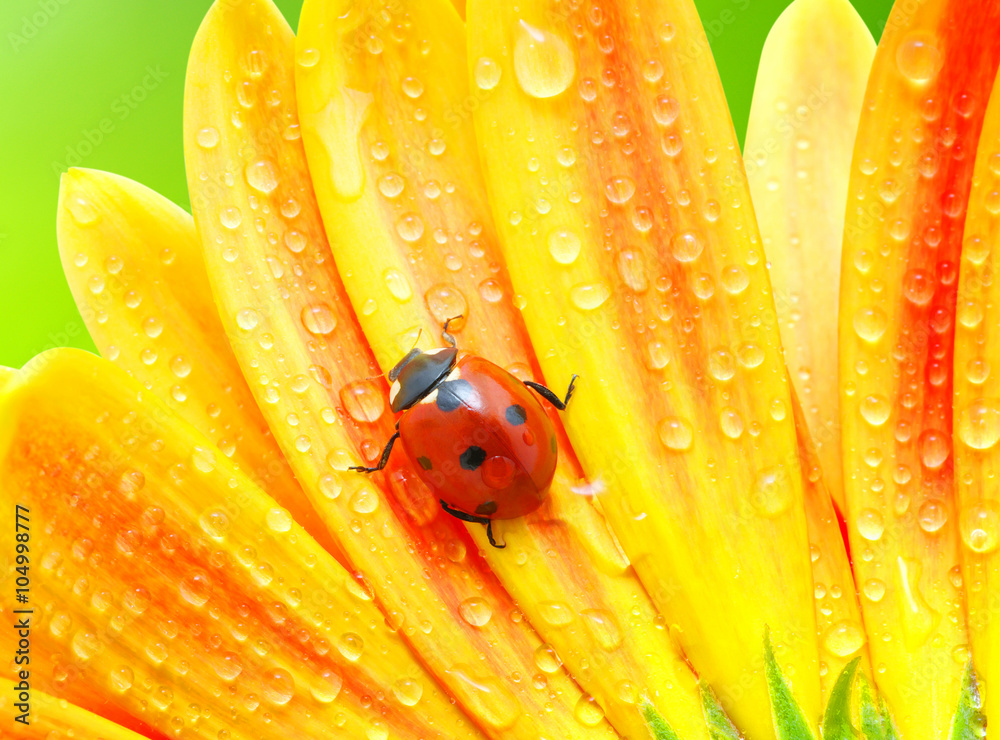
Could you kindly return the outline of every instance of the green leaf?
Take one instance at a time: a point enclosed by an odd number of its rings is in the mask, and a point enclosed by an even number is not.
[[[699,686],[705,719],[711,740],[742,740],[742,737],[733,724],[719,702],[711,688],[703,682],[699,682]]]
[[[663,716],[657,710],[653,704],[645,696],[641,703],[640,708],[645,722],[654,740],[681,740]]]
[[[898,736],[884,700],[880,696],[876,696],[871,686],[865,677],[861,675],[862,686],[861,691],[861,728],[863,737],[867,740],[899,740]]]
[[[768,687],[775,733],[778,740],[815,740],[815,736],[802,710],[796,702],[776,660],[769,634],[769,629],[765,628],[764,642],[765,656],[765,675]]]
[[[824,716],[822,728],[822,734],[823,740],[852,740],[858,737],[858,732],[851,723],[851,697],[855,674],[860,660],[860,656],[847,664],[838,677],[831,692]]]
[[[985,717],[983,713],[977,678],[971,659],[967,664],[961,688],[958,706],[953,721],[950,740],[981,740],[985,735]]]

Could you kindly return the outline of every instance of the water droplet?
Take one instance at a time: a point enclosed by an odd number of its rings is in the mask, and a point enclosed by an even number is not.
[[[671,250],[673,255],[676,260],[683,263],[687,263],[695,261],[701,254],[704,247],[702,241],[696,233],[691,231],[686,231],[676,234],[671,241]]]
[[[362,638],[356,634],[352,633],[345,633],[337,639],[337,648],[346,660],[353,662],[357,661],[361,656],[363,651],[364,645]]]
[[[573,287],[570,292],[570,297],[573,304],[578,308],[585,311],[595,310],[606,302],[610,296],[610,290],[607,284],[603,282],[598,282],[594,283],[582,284]]]
[[[399,702],[405,706],[410,707],[415,706],[419,701],[423,692],[423,687],[421,683],[412,679],[406,678],[402,678],[393,683],[392,690],[394,695]]]
[[[491,278],[484,281],[479,285],[479,292],[485,302],[496,303],[502,299],[504,294],[501,284],[496,280]]]
[[[867,580],[864,585],[863,590],[864,593],[867,598],[874,602],[880,601],[885,595],[886,586],[884,582],[879,579],[873,578]]]
[[[691,448],[693,441],[693,429],[690,423],[683,419],[675,417],[668,417],[661,422],[659,426],[659,435],[662,442],[668,449],[676,451],[685,451]]]
[[[609,201],[616,204],[624,204],[634,195],[636,187],[633,179],[625,174],[621,176],[614,176],[608,179],[605,184],[605,192]]]
[[[513,58],[515,75],[522,90],[530,96],[538,98],[549,98],[560,94],[568,88],[575,76],[576,68],[572,51],[563,39],[553,34],[530,25],[522,20],[515,31],[516,39]]]
[[[123,693],[127,691],[132,687],[134,680],[134,672],[128,666],[120,665],[115,668],[110,672],[109,676],[111,688],[118,693]]]
[[[242,221],[242,215],[239,209],[231,206],[223,209],[220,213],[220,220],[223,226],[231,230],[237,229]]]
[[[735,361],[728,349],[724,348],[716,348],[709,353],[708,362],[708,370],[710,375],[714,378],[720,381],[729,381],[735,374],[736,370]]]
[[[310,692],[313,698],[318,702],[322,704],[328,704],[334,701],[340,693],[343,683],[342,677],[335,671],[328,669],[324,669],[315,680],[310,683]]]
[[[412,290],[409,282],[403,274],[395,270],[387,270],[384,274],[384,280],[388,289],[394,298],[401,302],[408,301],[412,296]]]
[[[191,456],[192,465],[199,471],[203,473],[210,473],[216,468],[216,460],[214,452],[210,448],[198,446],[194,446]]]
[[[918,520],[920,528],[924,531],[931,534],[936,532],[942,528],[947,521],[948,515],[947,508],[944,502],[934,499],[927,499],[920,507],[918,514]]]
[[[866,508],[859,512],[856,521],[857,528],[861,536],[866,539],[872,541],[877,541],[882,537],[884,530],[884,521],[882,515],[877,510],[870,508]]]
[[[935,289],[934,281],[933,277],[927,271],[919,269],[912,269],[907,271],[904,277],[904,294],[907,299],[916,305],[927,305],[933,297]]]
[[[330,306],[324,303],[320,303],[303,308],[300,315],[302,324],[307,331],[315,336],[328,336],[333,332],[337,325],[337,318]]]
[[[405,186],[405,182],[401,176],[396,173],[387,173],[378,179],[378,187],[383,196],[390,199],[398,197],[403,191]]]
[[[619,253],[616,261],[619,273],[623,281],[630,289],[640,294],[648,290],[649,285],[642,253],[637,251],[625,250]]]
[[[277,169],[273,162],[266,160],[259,160],[246,166],[245,174],[248,184],[254,189],[263,193],[269,193],[275,190],[278,184],[278,178]]]
[[[290,673],[282,669],[270,669],[264,673],[261,685],[261,694],[264,700],[276,706],[284,706],[294,697],[295,687],[294,680]]]
[[[198,607],[203,606],[209,599],[213,590],[213,585],[208,575],[201,571],[195,571],[190,573],[179,582],[178,586],[178,590],[182,598],[189,603]]]
[[[319,62],[321,55],[319,49],[312,47],[299,49],[297,56],[297,63],[304,68],[312,68]]]
[[[424,93],[424,85],[420,80],[414,77],[406,77],[402,80],[401,87],[405,95],[412,99],[417,99]]]
[[[951,449],[950,441],[947,435],[940,431],[931,429],[923,432],[919,439],[919,446],[922,464],[928,469],[935,470],[943,466],[950,455]]]
[[[281,508],[275,507],[268,510],[266,517],[266,521],[268,526],[272,531],[280,533],[290,531],[292,524],[292,519],[288,512]]]
[[[468,315],[468,305],[464,295],[454,286],[446,284],[438,284],[429,288],[425,295],[425,302],[429,311],[438,323],[442,325],[449,318]],[[453,322],[452,327],[456,329],[462,328],[458,322]]]
[[[555,650],[550,644],[543,643],[534,651],[534,659],[537,666],[542,672],[549,674],[557,672],[563,664]]]
[[[659,95],[654,102],[653,114],[656,121],[662,126],[668,126],[676,120],[680,111],[680,106],[678,102],[675,98],[665,95]]]
[[[977,450],[984,450],[992,448],[1000,439],[1000,409],[995,401],[983,399],[978,399],[959,413],[958,426],[958,437],[966,445]]]
[[[386,406],[384,396],[368,381],[359,381],[345,385],[341,390],[339,395],[344,408],[352,418],[359,422],[368,423],[373,423],[379,419],[385,411]]]
[[[243,667],[240,657],[236,653],[230,652],[210,656],[209,661],[214,671],[223,681],[232,682],[242,673]]]
[[[495,88],[499,82],[501,77],[501,68],[494,60],[488,57],[481,57],[476,64],[474,74],[475,80],[478,87],[483,90],[491,90]]]
[[[415,213],[406,213],[396,222],[396,230],[400,237],[405,241],[410,243],[415,242],[420,239],[424,232],[424,224],[420,217]]]
[[[823,647],[831,654],[838,657],[845,658],[857,652],[865,643],[865,634],[860,625],[855,622],[845,620],[833,624],[825,633],[823,637]]]
[[[891,405],[886,397],[879,395],[871,395],[863,399],[860,406],[860,411],[862,416],[867,422],[873,426],[878,427],[884,424],[889,418],[891,411]]]
[[[565,265],[572,264],[577,258],[581,249],[581,241],[578,235],[572,231],[565,229],[555,229],[548,236],[548,246],[550,254],[555,261]]]
[[[492,611],[489,605],[484,599],[477,597],[472,597],[461,602],[459,606],[459,612],[462,618],[469,624],[473,626],[480,627],[485,626],[490,620],[492,616]]]
[[[942,67],[943,61],[942,55],[937,46],[937,42],[933,35],[925,31],[916,31],[905,36],[898,46],[896,52],[896,63],[901,74],[914,83],[921,85],[928,83],[936,77]]]
[[[207,127],[199,130],[196,135],[196,140],[199,146],[206,149],[214,148],[218,143],[220,138],[218,130],[212,127]]]
[[[587,727],[595,727],[603,721],[605,715],[603,710],[594,698],[587,694],[583,694],[577,702],[574,709],[574,716],[579,723]]]
[[[723,288],[727,292],[733,295],[737,295],[743,292],[749,285],[750,279],[746,270],[740,266],[736,265],[731,265],[726,267],[722,271],[721,280]]]
[[[884,311],[876,307],[859,309],[853,317],[853,325],[856,333],[861,339],[870,343],[877,342],[884,334],[888,325],[888,319]]]
[[[182,379],[187,377],[191,371],[191,364],[186,358],[180,355],[177,355],[171,360],[169,364],[171,372],[177,377]]]
[[[720,424],[723,434],[730,439],[738,439],[742,434],[744,430],[744,423],[738,411],[730,407],[725,407],[720,413]]]
[[[960,517],[960,530],[963,541],[969,548],[978,553],[986,553],[995,550],[1000,542],[1000,508],[995,501],[985,499],[973,503],[962,511]]]

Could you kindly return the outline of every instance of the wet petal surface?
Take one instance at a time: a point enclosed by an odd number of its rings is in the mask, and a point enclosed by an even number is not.
[[[638,575],[676,632],[695,669],[717,692],[736,723],[751,737],[773,736],[761,658],[762,630],[769,623],[783,669],[796,675],[796,693],[810,718],[820,716],[813,601],[801,483],[787,380],[781,359],[774,308],[748,192],[721,87],[693,5],[616,2],[570,8],[542,0],[514,5],[480,0],[467,5],[470,68],[494,64],[500,73],[481,77],[474,116],[495,220],[521,310],[547,381],[558,388],[579,372],[578,392],[563,419],[586,474],[607,490],[598,498]],[[737,543],[761,543],[751,553]]]

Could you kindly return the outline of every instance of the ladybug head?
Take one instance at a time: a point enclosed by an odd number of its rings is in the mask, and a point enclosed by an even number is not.
[[[388,377],[392,384],[389,397],[392,413],[398,413],[409,408],[431,392],[436,385],[448,374],[456,362],[457,351],[453,346],[425,351],[414,348],[389,372]]]

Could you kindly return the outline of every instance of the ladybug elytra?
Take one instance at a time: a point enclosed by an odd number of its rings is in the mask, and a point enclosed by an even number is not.
[[[564,410],[574,390],[575,374],[563,400],[538,382],[522,381],[500,367],[480,357],[458,353],[454,337],[447,331],[450,322],[463,317],[457,316],[445,322],[441,336],[449,346],[425,351],[414,348],[387,374],[391,383],[390,404],[393,413],[401,415],[375,467],[354,466],[350,469],[368,473],[384,469],[397,438],[421,478],[436,494],[444,511],[464,521],[486,524],[490,544],[499,548],[492,534],[492,520],[518,518],[538,508],[547,496],[557,463],[557,440],[553,423],[531,389],[559,410]]]

